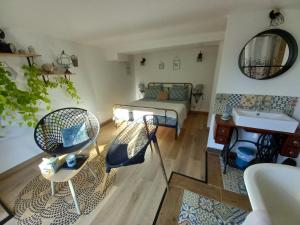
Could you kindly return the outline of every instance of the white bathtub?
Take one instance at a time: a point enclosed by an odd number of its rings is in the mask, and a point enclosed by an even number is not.
[[[258,164],[248,167],[244,174],[244,178],[251,205],[253,210],[266,210],[268,213],[274,225],[300,225],[300,168],[285,165],[264,163],[265,164]]]

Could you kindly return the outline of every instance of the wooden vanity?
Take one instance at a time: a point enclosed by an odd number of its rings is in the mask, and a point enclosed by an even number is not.
[[[298,156],[300,149],[300,131],[298,128],[295,133],[289,133],[269,130],[259,129],[254,128],[237,126],[234,122],[232,118],[226,121],[222,120],[220,115],[216,115],[215,117],[214,136],[215,142],[219,144],[223,144],[224,146],[224,151],[230,145],[232,134],[234,129],[237,128],[241,128],[248,132],[263,134],[273,134],[280,135],[282,138],[282,144],[279,153],[284,156],[295,158]]]

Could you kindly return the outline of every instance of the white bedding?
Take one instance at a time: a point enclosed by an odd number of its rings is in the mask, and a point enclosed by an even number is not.
[[[185,102],[174,102],[158,101],[142,100],[138,100],[130,103],[128,105],[138,106],[139,108],[132,107],[128,106],[120,106],[115,109],[114,114],[114,118],[118,120],[120,119],[124,120],[128,120],[129,118],[129,112],[132,112],[133,116],[135,120],[147,114],[154,114],[158,115],[163,116],[165,115],[165,111],[161,110],[145,108],[142,107],[149,107],[174,110],[178,113],[178,126],[180,129],[183,125],[183,123],[187,116],[187,110]],[[167,111],[167,117],[176,118],[176,113],[172,111]]]

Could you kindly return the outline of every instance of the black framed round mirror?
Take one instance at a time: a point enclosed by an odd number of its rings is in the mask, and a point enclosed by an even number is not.
[[[298,47],[297,43],[295,39],[289,32],[279,29],[271,29],[260,33],[255,36],[249,41],[246,44],[242,50],[239,56],[239,67],[243,74],[250,78],[259,80],[270,79],[280,75],[287,71],[295,62],[297,58],[298,54]]]

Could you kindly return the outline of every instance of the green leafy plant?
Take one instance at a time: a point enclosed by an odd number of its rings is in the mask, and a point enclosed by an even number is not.
[[[70,81],[61,77],[45,83],[40,77],[41,72],[39,68],[35,66],[28,66],[24,65],[22,68],[24,71],[24,75],[26,79],[26,87],[23,89],[19,88],[15,82],[12,78],[10,73],[5,69],[4,65],[0,63],[0,123],[4,121],[9,125],[20,116],[22,117],[23,121],[19,122],[20,127],[25,124],[30,127],[34,127],[38,120],[38,113],[41,108],[45,107],[48,111],[51,110],[51,101],[48,90],[59,87],[64,88],[69,95],[78,102],[79,98],[73,83]]]

